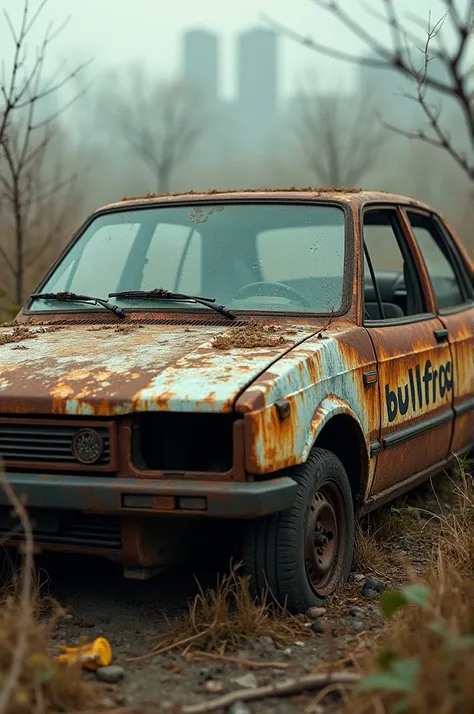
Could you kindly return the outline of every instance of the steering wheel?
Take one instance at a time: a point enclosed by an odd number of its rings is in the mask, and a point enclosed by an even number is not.
[[[300,294],[293,288],[283,283],[277,282],[269,282],[259,281],[247,285],[238,290],[233,297],[232,301],[252,296],[277,296],[286,297],[293,301],[297,301],[305,307],[313,309],[311,304],[305,297]]]

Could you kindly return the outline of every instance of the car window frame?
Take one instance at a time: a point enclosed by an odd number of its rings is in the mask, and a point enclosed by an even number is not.
[[[456,247],[449,231],[443,222],[440,216],[433,211],[426,210],[418,207],[404,206],[403,211],[410,231],[419,251],[425,267],[431,287],[437,315],[447,315],[456,314],[471,309],[474,301],[474,292],[465,267],[459,252]],[[439,239],[444,245],[447,250],[447,254],[443,253],[448,261],[453,271],[458,282],[463,299],[462,303],[449,307],[439,308],[438,302],[424,257],[413,230],[411,224],[408,213],[416,213],[430,220],[432,220],[438,230]]]
[[[362,309],[361,314],[362,325],[367,328],[377,328],[410,324],[432,320],[436,315],[433,309],[434,303],[434,297],[431,282],[427,283],[427,273],[425,264],[421,260],[421,253],[409,226],[407,216],[403,213],[401,204],[390,202],[368,202],[361,206],[359,221],[361,241],[361,288],[360,293]],[[364,308],[365,303],[364,294],[364,263],[365,251],[364,228],[364,215],[369,211],[391,211],[395,214],[399,229],[399,237],[394,231],[401,253],[405,258],[404,251],[408,255],[411,271],[418,284],[421,296],[426,308],[425,312],[414,315],[406,315],[402,317],[371,320],[366,318]],[[376,288],[376,294],[380,293]]]
[[[34,292],[40,292],[60,263],[96,218],[104,215],[145,209],[150,210],[172,208],[196,208],[200,206],[219,205],[235,205],[244,204],[321,206],[334,207],[341,211],[344,217],[344,256],[341,307],[336,311],[326,312],[259,310],[235,310],[235,314],[244,316],[253,314],[264,317],[287,318],[291,316],[308,319],[341,317],[351,312],[354,304],[354,292],[355,272],[354,268],[355,242],[354,219],[350,203],[329,199],[289,197],[282,198],[260,197],[246,197],[218,198],[210,196],[209,198],[194,200],[176,200],[152,203],[139,201],[133,207],[116,205],[100,209],[88,217],[61,252],[45,274]],[[22,313],[29,316],[60,314],[68,317],[81,314],[93,315],[103,311],[99,308],[77,309],[65,311],[58,309],[40,310],[30,311],[32,301],[29,297],[25,302]],[[187,309],[181,306],[166,310],[167,315],[173,314],[199,316],[208,316],[208,310],[199,308]],[[124,307],[125,312],[155,313],[160,312],[160,305],[156,305],[149,307]]]

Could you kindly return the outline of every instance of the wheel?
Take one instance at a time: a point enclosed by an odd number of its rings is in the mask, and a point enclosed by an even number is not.
[[[306,612],[311,606],[323,606],[328,596],[347,580],[351,569],[354,541],[354,514],[352,494],[346,472],[341,462],[332,452],[314,447],[305,464],[295,467],[290,474],[298,485],[295,501],[291,508],[283,512],[249,522],[244,525],[243,542],[243,568],[245,575],[249,576],[252,593],[258,595],[267,590],[276,601],[293,613]]]

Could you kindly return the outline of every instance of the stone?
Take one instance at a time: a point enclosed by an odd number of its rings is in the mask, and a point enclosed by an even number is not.
[[[372,589],[368,588],[362,592],[363,597],[367,599],[372,600],[378,599],[379,595],[379,593]]]
[[[112,698],[108,697],[104,697],[100,700],[100,704],[103,709],[108,709],[113,710],[111,709],[116,709],[116,703]]]
[[[311,630],[316,634],[322,634],[326,631],[324,625],[321,620],[316,620],[318,621],[313,622],[311,626]]]
[[[198,675],[198,684],[203,685],[207,682],[212,679],[212,674],[210,669],[208,668],[201,668]]]
[[[125,670],[122,666],[114,665],[109,665],[109,666],[98,668],[96,671],[96,676],[100,681],[110,683],[116,683],[122,679],[125,674]]]
[[[223,692],[224,686],[223,682],[216,680],[210,680],[205,682],[205,691],[210,694],[218,694]]]
[[[314,621],[323,616],[326,614],[326,608],[322,607],[311,607],[307,612],[307,618]]]
[[[363,617],[366,613],[364,609],[360,607],[354,606],[355,607],[351,607],[349,611],[349,615],[352,617]]]
[[[359,621],[355,621],[352,625],[352,630],[354,633],[358,633],[362,632],[366,629],[365,624]]]
[[[381,580],[377,578],[369,578],[364,584],[362,591],[362,595],[364,595],[364,590],[372,590],[379,594],[383,592],[387,589],[387,585]]]
[[[266,649],[268,650],[272,650],[275,648],[275,644],[273,640],[270,636],[261,636],[259,639],[260,644]]]
[[[354,573],[353,572],[352,577],[356,582],[362,582],[364,579],[365,581],[365,575],[360,573]]]
[[[258,686],[258,682],[256,676],[252,673],[248,673],[231,680],[239,686],[243,688],[252,689],[256,688]]]
[[[291,657],[292,653],[292,649],[289,647],[287,647],[287,648],[283,650],[283,656],[288,659]]]
[[[230,706],[227,710],[227,714],[252,714],[250,708],[243,702],[237,701],[230,705]]]

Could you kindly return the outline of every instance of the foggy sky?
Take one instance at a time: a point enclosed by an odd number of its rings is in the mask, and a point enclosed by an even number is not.
[[[180,34],[191,27],[207,28],[221,33],[223,62],[221,90],[224,96],[232,96],[235,88],[235,66],[233,54],[235,37],[238,32],[256,25],[264,25],[261,14],[266,14],[300,32],[329,45],[360,54],[364,47],[328,13],[315,7],[310,0],[172,0],[49,0],[44,16],[45,21],[54,18],[57,24],[70,15],[70,23],[56,40],[50,54],[51,63],[93,58],[95,71],[137,61],[164,77],[177,74],[180,69]],[[336,63],[286,39],[281,45],[280,88],[283,95],[287,95],[305,71],[316,66],[321,73],[323,88],[330,90],[332,86],[349,91],[353,82],[355,68],[343,62]],[[405,18],[411,11],[427,22],[430,11],[433,22],[443,15],[442,0],[395,0],[400,18]],[[367,30],[388,43],[390,38],[382,24],[363,9],[353,15],[363,20]],[[0,4],[11,12],[13,18],[17,18],[23,4],[22,0],[0,0]],[[0,56],[6,56],[5,47],[10,45],[4,24],[0,20]],[[365,0],[365,4],[383,11],[383,0]],[[340,0],[344,5],[356,10],[360,0]],[[465,0],[458,0],[459,7],[465,8]],[[447,38],[451,28],[446,20]],[[39,0],[30,0],[33,7]]]

